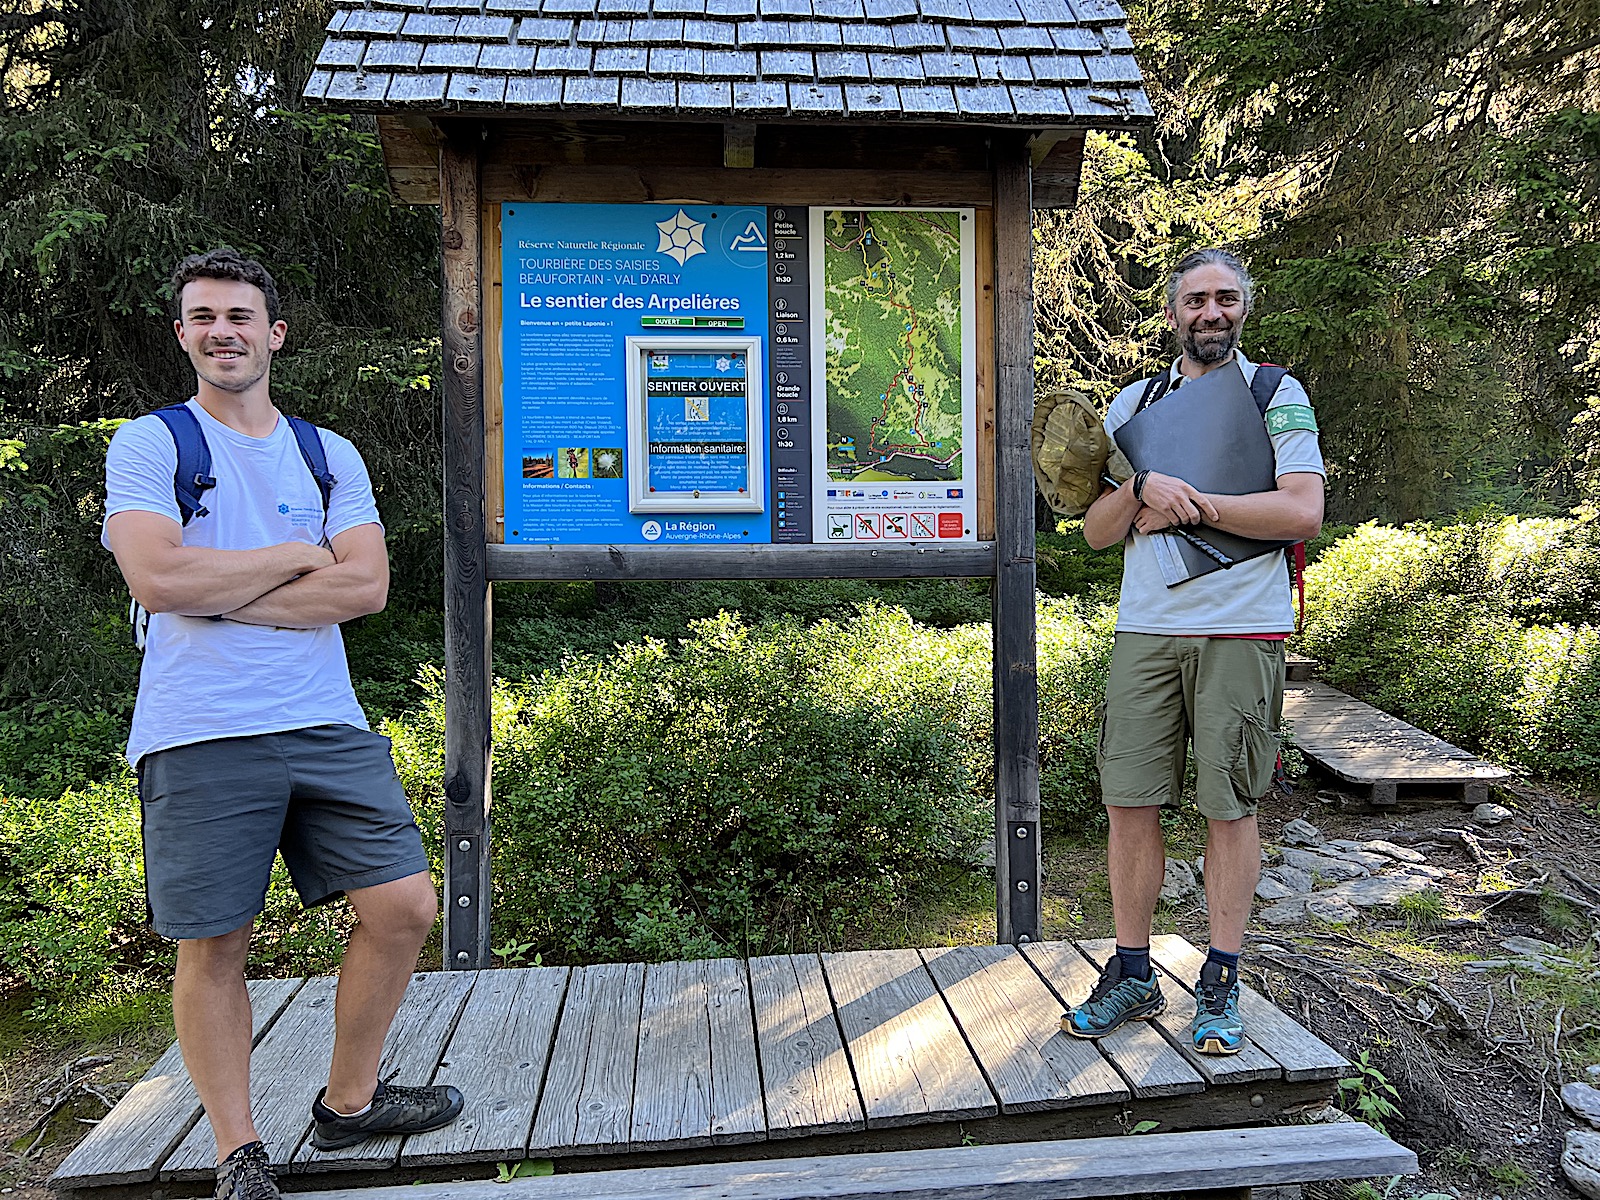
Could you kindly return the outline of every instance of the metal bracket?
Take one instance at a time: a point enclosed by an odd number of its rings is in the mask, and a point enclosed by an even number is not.
[[[1008,866],[1009,904],[1012,937],[1015,944],[1040,941],[1041,912],[1039,823],[1035,821],[1012,821],[1007,823],[1005,852]]]

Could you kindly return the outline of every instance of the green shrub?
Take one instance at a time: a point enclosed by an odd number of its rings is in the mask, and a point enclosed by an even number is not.
[[[90,992],[112,995],[163,981],[173,965],[172,945],[147,926],[139,802],[132,773],[125,766],[111,777],[48,796],[0,795],[0,982],[24,987],[36,997],[35,1014],[47,1016]],[[330,971],[337,965],[351,917],[343,904],[302,911],[280,861],[276,863],[267,902],[252,945],[252,972],[272,975]]]
[[[555,959],[661,958],[827,945],[928,893],[948,866],[967,862],[992,830],[992,702],[988,628],[977,624],[946,630],[921,625],[899,610],[867,604],[852,618],[807,624],[779,619],[752,625],[727,614],[696,623],[676,646],[653,639],[577,658],[527,684],[496,684],[493,827],[496,937],[532,943]],[[1048,602],[1041,612],[1042,791],[1053,818],[1078,823],[1097,814],[1092,725],[1108,651],[1109,611],[1086,618],[1073,602]],[[390,726],[400,770],[435,854],[442,821],[443,698],[438,674],[427,672],[424,708]]]

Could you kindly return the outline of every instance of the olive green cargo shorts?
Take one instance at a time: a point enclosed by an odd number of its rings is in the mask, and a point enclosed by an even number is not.
[[[1253,815],[1271,786],[1278,752],[1286,651],[1282,641],[1116,633],[1097,754],[1103,802],[1116,807],[1176,806],[1182,793],[1187,741],[1192,740],[1196,769],[1198,810],[1209,820],[1232,820]]]

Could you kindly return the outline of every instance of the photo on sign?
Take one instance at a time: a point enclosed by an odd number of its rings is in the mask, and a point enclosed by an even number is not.
[[[586,479],[590,477],[590,468],[589,449],[585,447],[559,447],[556,456],[558,478],[575,479]]]
[[[593,450],[592,465],[593,477],[597,479],[622,479],[624,474],[624,453],[622,447],[598,447]]]
[[[764,435],[761,342],[757,337],[665,336],[627,338],[628,450],[632,465],[628,475],[631,512],[716,513],[764,511]]]
[[[522,458],[522,475],[523,479],[547,480],[555,478],[555,449],[540,449],[524,450]]]

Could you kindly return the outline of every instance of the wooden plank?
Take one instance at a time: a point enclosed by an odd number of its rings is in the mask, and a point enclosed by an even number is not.
[[[869,1129],[873,1128],[989,1116],[998,1113],[996,1100],[915,949],[825,954],[822,963],[860,1089]]]
[[[181,1049],[175,1042],[59,1165],[49,1181],[53,1188],[71,1188],[155,1181],[161,1161],[188,1135],[201,1115],[200,1101],[182,1062]],[[248,980],[252,1019],[252,1046],[259,1042],[305,981],[295,978]]]
[[[764,1087],[768,1134],[773,1138],[864,1130],[866,1122],[818,957],[814,955],[757,957],[749,962],[756,1032]]]
[[[763,1139],[765,1124],[748,985],[742,961],[722,959],[650,965],[646,972],[639,1028],[638,1066],[634,1085],[631,1146],[632,1150],[704,1146]]]
[[[1022,136],[996,136],[994,144],[995,346],[995,397],[996,581],[992,590],[997,943],[1037,942],[1041,935],[1040,842],[1034,497],[1036,488],[1031,459],[1034,371],[1034,344],[1030,154]]]
[[[1055,998],[1013,946],[963,946],[920,951],[1005,1114],[1127,1100],[1131,1091],[1093,1044],[1053,1030],[1046,1018],[1054,1011]]]
[[[1283,1126],[1134,1137],[1126,1136],[808,1157],[771,1162],[733,1162],[602,1171],[499,1183],[476,1180],[393,1189],[360,1189],[302,1194],[302,1200],[464,1200],[749,1200],[1070,1200],[1146,1193],[1207,1191],[1417,1173],[1417,1156],[1362,1123],[1317,1126]]]
[[[378,1078],[386,1080],[393,1078],[404,1086],[431,1083],[462,1008],[480,975],[475,972],[420,972],[413,976],[387,1034],[380,1059]],[[308,1172],[338,1169],[379,1170],[396,1164],[403,1140],[400,1136],[375,1137],[355,1146],[329,1152],[314,1150],[308,1138],[294,1157],[295,1170]]]
[[[1079,130],[1066,135],[1054,145],[1036,166],[1034,172],[1033,207],[1037,209],[1069,209],[1075,206],[1080,181],[1085,145],[1085,134]]]
[[[1162,985],[1168,1008],[1153,1023],[1174,1047],[1197,1069],[1211,1086],[1222,1086],[1260,1080],[1282,1079],[1283,1073],[1277,1061],[1250,1041],[1248,1026],[1246,1042],[1236,1054],[1223,1056],[1198,1053],[1193,1047],[1189,1029],[1199,1007],[1189,986],[1199,976],[1197,966],[1195,971],[1182,977],[1167,971],[1169,978]],[[1115,953],[1115,938],[1080,941],[1078,947],[1095,959],[1102,960]]]
[[[585,966],[573,970],[547,1077],[530,1136],[529,1152],[583,1154],[619,1151],[629,1146],[633,1095],[645,967],[642,963]]]
[[[485,438],[483,383],[479,130],[474,122],[453,127],[440,152],[444,422],[444,515],[446,724],[444,777],[445,843],[444,965],[449,969],[478,969],[490,966],[488,809],[490,801],[491,588],[486,567]]]
[[[976,531],[978,541],[993,541],[995,534],[995,328],[995,280],[993,212],[984,208],[974,211],[975,345],[974,383],[976,396],[976,445],[973,459],[977,490]]]
[[[1132,1087],[1136,1099],[1204,1091],[1205,1079],[1149,1022],[1139,1021],[1131,1023],[1095,1043]],[[1069,942],[1044,942],[1023,947],[1023,953],[1035,970],[1039,972],[1064,1008],[1081,1001],[1092,991],[1100,972]],[[1053,1014],[1041,1013],[1041,1021]]]
[[[521,1158],[526,1147],[569,974],[563,966],[489,970],[480,973],[448,1043],[433,1082],[458,1086],[466,1100],[461,1118],[447,1127],[407,1138],[399,1158],[402,1166]]]
[[[969,543],[845,548],[826,545],[674,546],[570,546],[492,545],[487,548],[488,577],[494,580],[606,579],[615,580],[783,578],[909,578],[930,577],[973,578],[992,577],[995,569],[995,549],[992,543]]]
[[[1341,777],[1363,782],[1382,780],[1464,783],[1475,781],[1507,778],[1508,774],[1504,769],[1477,760],[1443,759],[1424,753],[1411,754],[1380,748],[1308,747],[1300,744],[1301,750],[1320,764]]]
[[[663,1148],[666,1144],[695,1147],[711,1145],[711,1052],[705,975],[698,962],[667,962],[648,965],[645,973],[638,1039],[638,1061],[633,1090],[630,1143],[633,1151]]]
[[[1284,1078],[1290,1081],[1335,1079],[1352,1073],[1352,1067],[1340,1054],[1297,1023],[1256,991],[1241,984],[1239,1010],[1250,1040],[1282,1066]],[[1151,957],[1163,970],[1177,978],[1197,979],[1205,956],[1178,935],[1158,935],[1152,939]]]
[[[483,178],[484,196],[493,201],[612,203],[689,203],[856,207],[878,205],[917,207],[956,205],[987,208],[992,202],[992,178],[987,171],[847,170],[765,168],[682,167],[675,165],[547,166],[492,163],[485,167]]]
[[[257,1045],[251,1057],[250,1103],[257,1130],[273,1167],[286,1170],[310,1127],[310,1103],[325,1082],[334,1034],[334,1000],[337,981],[331,976],[308,979]],[[217,1148],[209,1122],[201,1120],[161,1167],[161,1178],[178,1180],[205,1179],[213,1174]]]
[[[500,205],[484,202],[480,219],[485,238],[484,259],[483,365],[484,385],[486,538],[491,544],[504,542],[505,522],[503,336],[504,303],[501,210]]]
[[[718,959],[704,963],[711,1039],[712,1093],[712,1139],[714,1144],[733,1144],[763,1140],[766,1136],[765,1109],[753,1020],[751,987],[745,962],[734,959]]]

